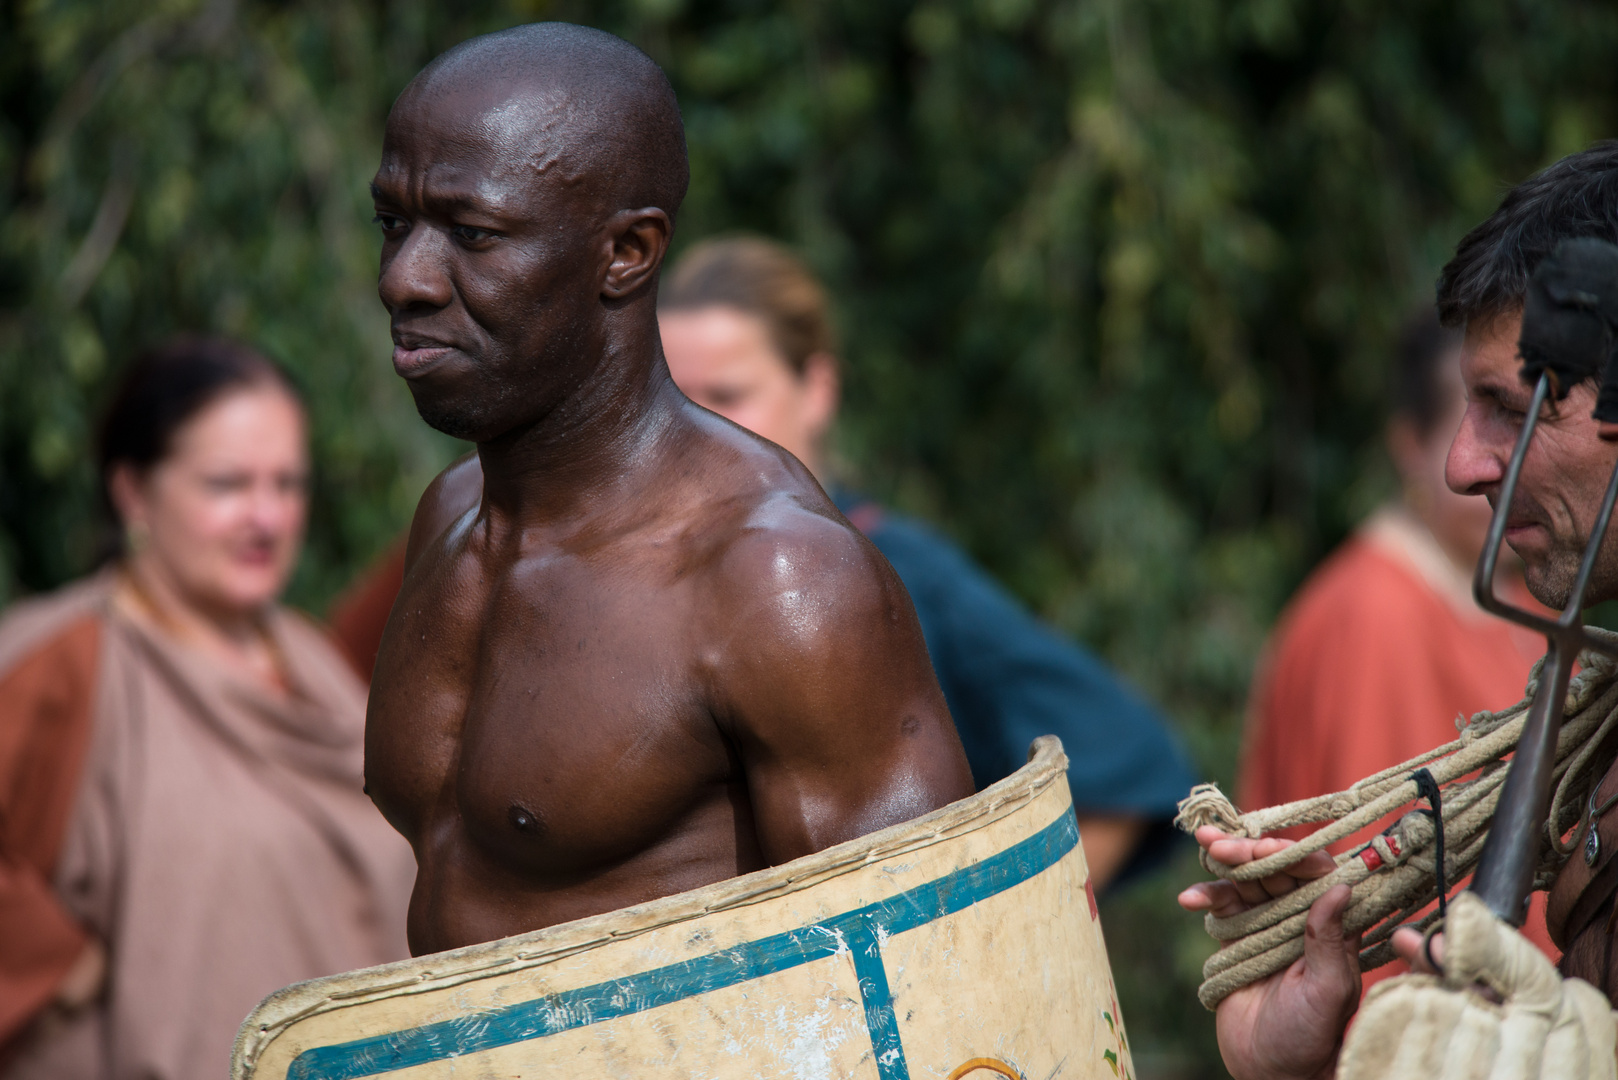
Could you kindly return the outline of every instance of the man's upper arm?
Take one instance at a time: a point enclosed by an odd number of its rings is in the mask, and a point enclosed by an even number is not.
[[[725,557],[714,663],[716,712],[742,754],[760,844],[767,859],[776,864],[914,818],[969,795],[973,789],[965,759],[932,670],[909,598],[889,566],[866,540],[840,522],[801,511],[784,526],[745,534]]]

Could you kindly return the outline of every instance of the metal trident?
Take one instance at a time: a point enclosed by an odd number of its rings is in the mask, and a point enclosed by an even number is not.
[[[1495,571],[1517,484],[1546,401],[1562,399],[1575,384],[1598,375],[1602,381],[1594,416],[1600,420],[1618,420],[1618,246],[1590,238],[1563,242],[1534,274],[1525,306],[1519,349],[1523,360],[1522,377],[1534,384],[1533,396],[1494,508],[1490,529],[1474,581],[1474,595],[1483,609],[1546,635],[1547,647],[1542,672],[1470,887],[1495,915],[1515,926],[1521,926],[1539,858],[1568,683],[1579,653],[1587,648],[1618,658],[1618,649],[1586,632],[1582,616],[1586,593],[1618,496],[1618,466],[1613,471],[1564,610],[1553,619],[1508,604],[1494,593]]]

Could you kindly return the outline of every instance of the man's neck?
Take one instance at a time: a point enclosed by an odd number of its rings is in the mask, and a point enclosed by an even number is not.
[[[683,400],[659,355],[648,368],[614,372],[615,358],[608,356],[598,370],[580,383],[579,390],[538,420],[477,446],[483,481],[483,511],[518,527],[557,523],[587,512],[590,505],[614,500],[614,494],[634,485],[646,467],[661,457],[658,447],[679,421]]]

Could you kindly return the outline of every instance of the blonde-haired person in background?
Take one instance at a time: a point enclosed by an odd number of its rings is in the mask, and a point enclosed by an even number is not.
[[[46,596],[15,604],[0,620],[0,1075],[7,1080],[214,1080],[224,1074],[240,1019],[265,995],[289,983],[407,956],[404,919],[415,869],[410,849],[371,805],[362,782],[365,690],[319,627],[276,603],[297,561],[306,513],[307,445],[303,404],[284,373],[260,354],[228,340],[186,339],[151,351],[132,364],[104,420],[100,443],[101,478],[127,540],[124,557],[100,573]]]

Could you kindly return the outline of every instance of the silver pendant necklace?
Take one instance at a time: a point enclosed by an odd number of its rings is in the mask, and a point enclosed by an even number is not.
[[[1586,834],[1583,855],[1586,866],[1594,868],[1601,855],[1602,847],[1598,832],[1597,825],[1602,816],[1618,802],[1618,794],[1610,797],[1598,807],[1596,802],[1597,790],[1592,789],[1586,812],[1585,823]]]

